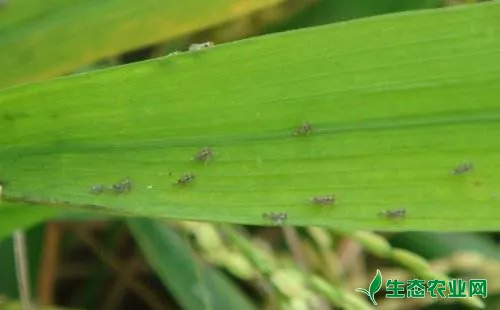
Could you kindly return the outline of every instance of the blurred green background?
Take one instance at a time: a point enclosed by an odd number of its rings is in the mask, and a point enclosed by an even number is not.
[[[322,228],[269,228],[203,223],[164,221],[136,218],[128,219],[84,213],[61,214],[52,210],[44,211],[30,205],[21,211],[4,209],[0,223],[6,233],[18,225],[25,226],[31,293],[35,303],[48,308],[96,309],[373,309],[367,297],[354,291],[358,287],[367,288],[377,269],[381,269],[385,278],[411,279],[417,277],[396,254],[395,249],[404,249],[427,260],[434,271],[451,277],[488,279],[488,298],[484,300],[487,309],[500,309],[500,254],[498,233],[453,234],[412,232],[388,234],[335,232]],[[165,56],[176,51],[186,51],[191,44],[212,41],[219,44],[259,35],[327,24],[382,14],[459,5],[474,5],[478,1],[410,0],[188,0],[184,1],[76,0],[0,0],[0,89]],[[0,242],[0,296],[0,309],[20,309],[12,236]],[[468,309],[466,303],[437,302],[431,299],[384,299],[379,292],[378,299],[380,309]],[[48,221],[38,224],[36,212],[47,212]],[[14,225],[11,219],[20,219]]]

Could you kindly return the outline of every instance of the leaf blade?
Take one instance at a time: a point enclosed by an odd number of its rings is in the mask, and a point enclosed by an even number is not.
[[[25,20],[5,25],[0,30],[0,67],[3,73],[0,77],[0,88],[36,81],[64,74],[80,66],[127,51],[194,32],[281,2],[282,0],[249,1],[229,0],[206,1],[190,0],[182,2],[168,2],[160,0],[136,1],[111,0],[106,2],[98,1],[81,1],[63,5],[55,1],[51,6],[51,10],[40,9],[41,12]],[[26,3],[12,3],[4,14],[13,15],[24,14]],[[25,66],[27,60],[30,65]]]
[[[500,12],[498,2],[460,8],[391,15],[247,40],[240,43],[114,69],[6,90],[0,93],[0,113],[6,121],[0,123],[0,143],[9,146],[0,155],[0,171],[10,185],[4,188],[5,201],[28,198],[40,203],[54,201],[65,206],[94,207],[121,214],[253,224],[273,224],[260,217],[263,212],[288,212],[288,224],[329,226],[341,229],[415,230],[496,230],[500,216],[499,200],[492,195],[499,180],[498,143],[490,138],[500,133],[500,113],[495,95],[500,84],[497,28]],[[125,195],[92,195],[87,192],[94,183],[112,184],[128,175],[136,182],[133,191]],[[332,192],[338,203],[328,210],[320,211],[309,204],[309,197]],[[190,160],[204,146],[212,146],[218,155],[213,162],[205,165]],[[406,220],[394,221],[377,218],[379,210],[406,207]],[[304,121],[312,122],[316,130],[310,137],[292,137],[293,129]],[[449,175],[455,166],[468,159],[474,160],[475,172],[462,175]],[[182,188],[172,186],[180,176],[190,171],[198,175],[194,183]],[[245,61],[249,56],[254,60],[251,64]],[[444,21],[449,27],[438,28]]]

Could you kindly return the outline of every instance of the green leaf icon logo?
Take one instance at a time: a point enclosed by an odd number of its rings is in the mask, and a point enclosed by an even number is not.
[[[356,291],[365,293],[371,300],[374,305],[377,305],[374,296],[380,289],[382,285],[382,276],[380,270],[377,269],[377,272],[370,284],[369,291],[365,289],[361,288],[357,288]]]

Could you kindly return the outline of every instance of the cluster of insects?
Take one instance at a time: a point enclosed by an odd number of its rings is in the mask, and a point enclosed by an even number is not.
[[[208,147],[205,147],[201,149],[192,157],[192,160],[204,163],[206,163],[210,161],[214,158],[214,153],[212,149]],[[190,172],[188,172],[180,177],[174,184],[175,185],[186,185],[193,182],[195,178],[195,177],[194,173]]]
[[[132,183],[130,179],[126,178],[110,186],[106,186],[99,184],[92,185],[89,191],[94,194],[100,194],[107,191],[117,194],[125,193],[131,191],[132,187]],[[398,208],[400,209],[383,210],[378,213],[379,217],[393,220],[404,219],[406,216],[406,208]],[[214,159],[214,151],[208,147],[202,147],[192,158],[191,160],[203,163],[207,163]],[[327,206],[334,205],[336,201],[335,196],[331,195],[321,195],[312,197],[308,200],[311,204],[319,206]],[[282,225],[288,218],[287,212],[264,212],[262,217],[273,222],[276,225]],[[313,127],[309,122],[305,122],[294,130],[292,135],[297,136],[308,136],[313,133]],[[189,172],[180,176],[173,185],[184,186],[192,183],[196,177],[194,173]],[[472,171],[473,167],[472,163],[466,162],[455,167],[451,172],[454,175],[464,174]],[[190,46],[189,51],[199,50],[213,46],[212,41],[200,44],[194,44]],[[0,195],[1,193],[1,185],[0,187]]]
[[[116,194],[120,194],[128,192],[130,192],[132,188],[132,181],[128,178],[126,178],[110,186],[106,186],[101,184],[93,184],[89,190],[90,193],[98,195],[106,191],[108,191]]]
[[[288,214],[283,212],[266,212],[262,214],[263,218],[270,220],[276,225],[282,225],[288,218]],[[310,198],[310,202],[315,205],[324,206],[330,205],[334,204],[335,200],[334,196],[330,195],[326,195],[324,196],[317,196]]]
[[[205,147],[201,149],[192,157],[192,160],[204,163],[206,163],[210,161],[214,158],[214,153],[212,149],[208,147]],[[173,185],[178,185],[182,186],[185,185],[192,183],[195,179],[196,177],[194,173],[190,172],[187,173],[182,175],[179,178]]]

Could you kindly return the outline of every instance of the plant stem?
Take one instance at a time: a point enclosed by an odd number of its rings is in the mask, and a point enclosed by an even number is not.
[[[33,309],[31,302],[30,289],[30,284],[28,274],[27,258],[27,254],[25,242],[25,236],[23,231],[19,230],[14,232],[13,241],[17,279],[22,308],[24,310],[29,310]]]

